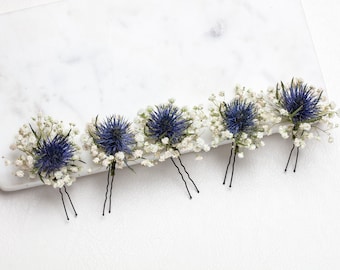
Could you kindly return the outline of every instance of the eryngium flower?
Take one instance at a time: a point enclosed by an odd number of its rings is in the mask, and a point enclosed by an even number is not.
[[[176,144],[182,141],[186,134],[187,129],[191,126],[191,121],[183,118],[182,113],[179,109],[171,104],[157,106],[155,111],[151,112],[150,117],[146,123],[147,131],[147,135],[157,141],[161,141],[163,138],[168,137],[170,145]]]
[[[105,151],[106,155],[114,155],[119,152],[123,152],[129,154],[131,153],[131,145],[135,143],[133,134],[130,129],[130,123],[126,121],[123,117],[117,116],[113,116],[109,117],[102,123],[98,125],[96,121],[95,128],[94,141],[96,145],[100,147]]]
[[[68,166],[72,159],[73,153],[76,151],[73,146],[68,140],[68,136],[69,135],[65,136],[58,134],[51,140],[49,138],[42,141],[35,150],[35,155],[36,155],[34,167],[37,169],[37,173],[40,175],[43,173],[49,176],[63,167]]]
[[[247,133],[252,130],[255,125],[256,112],[254,103],[249,103],[236,99],[227,105],[224,101],[221,105],[220,112],[222,117],[224,121],[224,124],[227,130],[232,133],[234,137],[243,132]]]
[[[282,83],[282,104],[283,108],[287,110],[293,123],[296,124],[304,122],[308,122],[319,119],[319,115],[320,109],[318,105],[321,97],[322,92],[318,95],[315,95],[307,85],[308,84],[296,83],[292,82],[289,88],[285,89],[284,85]]]

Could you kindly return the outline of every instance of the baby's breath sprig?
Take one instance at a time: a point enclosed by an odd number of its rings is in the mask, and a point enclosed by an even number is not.
[[[257,148],[264,145],[262,138],[269,130],[266,121],[263,96],[241,87],[237,86],[235,89],[236,94],[234,98],[231,102],[227,103],[224,100],[224,92],[220,92],[218,97],[214,94],[211,95],[209,99],[213,104],[210,108],[210,128],[213,138],[212,143],[212,147],[216,147],[226,141],[231,140],[231,149],[225,174],[223,184],[225,184],[228,170],[233,158],[232,169],[229,187],[231,187],[234,173],[234,168],[236,160],[236,155],[240,158],[244,157],[243,149],[255,150]]]
[[[279,126],[278,127],[279,132],[284,139],[289,138],[293,140],[293,145],[290,151],[287,163],[284,171],[286,172],[294,149],[296,148],[296,157],[293,171],[296,172],[300,147],[302,150],[306,145],[306,140],[314,138],[320,140],[321,133],[327,135],[329,143],[333,141],[330,130],[338,126],[332,122],[332,118],[337,114],[334,103],[328,101],[322,90],[306,84],[301,79],[293,78],[289,85],[282,83],[277,84],[276,88],[269,89],[267,93],[267,105],[270,109],[272,114],[273,125]]]
[[[185,107],[181,108],[175,105],[173,99],[169,99],[168,103],[159,105],[154,107],[150,106],[139,112],[135,121],[135,126],[136,134],[135,139],[137,143],[137,148],[142,149],[146,156],[140,164],[150,167],[169,158],[179,173],[186,187],[190,199],[192,198],[185,180],[184,176],[185,174],[192,183],[198,193],[199,191],[184,165],[181,159],[181,153],[188,151],[198,152],[202,150],[209,152],[210,148],[200,136],[204,128],[207,124],[207,117],[203,111],[203,106],[196,106],[191,110]],[[175,159],[178,159],[179,165],[176,164]],[[180,168],[184,170],[183,174]]]
[[[69,124],[68,128],[64,128],[64,122],[55,120],[51,117],[38,114],[38,116],[32,119],[32,123],[23,125],[19,130],[19,132],[15,139],[15,143],[11,145],[11,150],[19,150],[22,154],[13,162],[18,169],[15,174],[17,177],[25,177],[26,175],[31,179],[39,178],[45,185],[51,185],[55,188],[59,188],[60,193],[67,220],[69,220],[64,201],[62,190],[63,189],[69,199],[76,216],[78,216],[66,187],[70,186],[76,179],[75,175],[81,170],[80,161],[80,148],[75,142],[74,138],[79,132],[73,123]]]
[[[142,157],[143,152],[140,150],[134,150],[135,144],[134,135],[130,127],[131,124],[120,115],[113,115],[100,122],[98,116],[89,123],[86,130],[86,134],[83,138],[83,145],[86,150],[90,151],[94,163],[108,169],[107,181],[105,197],[102,214],[104,217],[109,186],[110,184],[109,207],[109,213],[111,213],[111,207],[112,187],[116,168],[121,168],[125,165],[129,167],[127,162],[131,160],[135,160]],[[110,175],[111,177],[111,184],[110,181]]]

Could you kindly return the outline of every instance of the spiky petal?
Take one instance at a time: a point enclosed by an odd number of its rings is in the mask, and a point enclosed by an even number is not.
[[[40,143],[35,151],[36,157],[34,166],[40,176],[43,173],[47,175],[50,175],[55,172],[59,170],[63,167],[68,165],[71,160],[75,150],[74,146],[69,142],[68,137],[58,134],[51,140],[49,139],[44,140]]]
[[[187,130],[191,126],[191,121],[184,118],[182,112],[176,107],[171,104],[157,106],[155,110],[151,113],[149,118],[146,124],[147,128],[147,135],[156,140],[159,141],[166,137],[169,139],[169,144],[172,145],[181,142],[185,135]]]
[[[299,123],[312,121],[318,119],[320,110],[318,104],[320,100],[321,94],[317,95],[305,84],[292,82],[288,90],[283,87],[282,98],[282,105],[288,112],[294,124],[298,124]]]
[[[255,125],[256,112],[254,103],[249,103],[245,102],[238,99],[234,99],[231,103],[227,104],[223,102],[221,105],[220,112],[222,117],[224,121],[224,124],[227,130],[232,133],[234,137],[243,132],[248,132],[252,130]]]
[[[123,117],[117,116],[106,117],[106,119],[104,122],[99,124],[95,123],[95,133],[94,140],[96,144],[103,149],[107,155],[114,155],[119,152],[122,152],[130,154],[132,152],[131,147],[135,142],[134,140],[134,136],[130,129],[130,123],[126,121]]]

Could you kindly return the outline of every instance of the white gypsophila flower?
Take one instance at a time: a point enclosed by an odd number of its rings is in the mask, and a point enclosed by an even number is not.
[[[32,118],[31,123],[25,124],[19,128],[18,133],[15,138],[15,142],[10,146],[11,150],[15,151],[19,150],[21,154],[13,163],[18,169],[15,175],[21,178],[25,176],[29,179],[34,179],[38,177],[45,184],[52,184],[58,181],[58,185],[53,186],[62,188],[66,181],[61,180],[62,176],[70,176],[75,172],[80,170],[80,162],[79,148],[75,142],[75,137],[78,132],[73,123],[65,127],[62,121],[58,121],[49,116],[44,116],[38,113],[37,117]],[[68,184],[73,183],[69,181]]]
[[[336,114],[336,106],[334,102],[328,101],[322,90],[306,84],[300,79],[293,78],[290,84],[285,85],[284,83],[277,84],[276,89],[272,88],[267,91],[266,100],[267,109],[273,117],[281,121],[271,121],[270,124],[274,125],[279,123],[280,127],[287,127],[286,132],[279,132],[283,138],[316,138],[315,136],[309,134],[314,131],[324,131],[324,134],[329,135],[322,127],[326,125],[329,130],[336,126],[330,121]]]
[[[242,152],[238,152],[237,155],[239,158],[244,158],[244,153]]]
[[[133,156],[136,158],[141,158],[143,155],[143,151],[139,149],[138,149],[133,152]]]
[[[293,142],[293,147],[289,155],[285,170],[286,171],[294,148],[296,147],[296,159],[293,171],[295,172],[299,153],[299,149],[304,148],[308,139],[312,139],[321,140],[321,134],[331,137],[329,130],[336,126],[332,121],[336,114],[336,106],[334,102],[329,102],[322,90],[306,84],[300,79],[293,78],[290,84],[278,83],[275,89],[273,88],[267,90],[266,97],[266,105],[268,113],[272,115],[268,124],[274,126],[279,125],[279,132],[284,139],[291,138]],[[332,139],[327,140],[332,142]]]
[[[267,121],[267,112],[264,105],[265,103],[264,98],[262,94],[257,94],[252,91],[239,86],[238,85],[235,89],[236,96],[231,103],[227,103],[217,98],[216,95],[211,95],[210,102],[211,100],[215,106],[210,107],[210,129],[212,136],[211,146],[215,147],[224,142],[230,140],[234,141],[238,145],[237,150],[241,147],[253,149],[259,147],[263,138],[263,136],[267,134],[268,128],[264,126]],[[227,128],[232,126],[236,128],[233,118],[235,114],[241,113],[240,109],[250,109],[248,104],[252,104],[254,112],[256,111],[256,118],[251,109],[250,111],[252,119],[249,123],[249,129],[245,132],[241,132]],[[244,122],[240,122],[239,127],[244,126]],[[224,95],[219,95],[220,97],[224,97]],[[243,111],[241,115],[245,115]]]
[[[169,144],[169,138],[167,137],[165,137],[161,139],[161,142],[165,145]]]
[[[231,141],[231,150],[223,184],[225,184],[229,166],[232,160],[232,169],[229,187],[231,187],[234,173],[235,157],[242,158],[244,157],[244,149],[253,150],[264,145],[262,140],[269,130],[266,124],[272,116],[265,107],[265,103],[264,96],[236,85],[235,90],[235,98],[230,102],[225,102],[224,99],[217,98],[216,95],[211,95],[210,100],[214,106],[210,107],[210,129],[212,136],[211,146],[216,147],[226,141]],[[223,98],[225,95],[218,95]]]
[[[149,160],[143,160],[141,163],[141,165],[148,167],[150,167],[154,166],[153,162],[152,162]]]
[[[115,158],[119,160],[124,160],[125,159],[125,155],[124,152],[121,151],[115,154]]]
[[[109,166],[111,162],[107,159],[104,159],[102,162],[102,166],[107,167]]]
[[[21,167],[23,165],[23,161],[21,159],[17,159],[16,161],[15,159],[15,165],[19,167]]]
[[[120,169],[126,165],[128,161],[133,161],[142,157],[144,153],[135,152],[135,144],[143,144],[144,140],[144,137],[142,133],[138,134],[133,132],[131,124],[120,115],[113,115],[105,118],[103,121],[99,121],[98,117],[94,118],[91,122],[87,124],[86,131],[86,136],[83,142],[83,148],[91,153],[93,164],[110,169],[112,176],[116,167]]]
[[[17,171],[16,171],[15,175],[21,178],[24,177],[24,172],[21,170]]]
[[[149,106],[144,110],[140,110],[134,122],[134,130],[136,135],[137,147],[146,154],[143,158],[148,160],[154,164],[165,161],[168,158],[178,156],[180,152],[194,151],[198,152],[203,150],[207,151],[211,148],[200,137],[200,135],[208,123],[208,118],[204,112],[203,105],[195,106],[191,109],[184,107],[181,108],[174,105],[174,101],[172,98],[168,103],[153,107],[154,106]],[[141,163],[149,166],[150,164],[145,161]],[[173,153],[169,156],[167,152],[169,150]],[[138,143],[138,142],[142,137],[143,139],[142,143]]]

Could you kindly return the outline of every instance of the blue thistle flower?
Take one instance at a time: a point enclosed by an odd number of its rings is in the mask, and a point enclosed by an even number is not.
[[[183,118],[182,112],[176,107],[171,104],[156,106],[156,110],[151,113],[146,125],[148,129],[146,134],[157,141],[159,141],[165,137],[169,138],[169,144],[171,145],[176,144],[182,141],[186,134],[187,129],[191,126],[191,121]]]
[[[234,142],[233,140],[229,158],[224,178],[223,185],[225,184],[226,179],[228,172],[229,166],[233,155],[232,170],[229,186],[231,189],[234,172],[234,168],[236,160],[236,154],[239,148],[238,141],[238,137],[242,132],[248,133],[252,131],[255,127],[255,121],[257,114],[255,104],[251,102],[248,103],[244,101],[238,99],[234,99],[231,103],[227,104],[224,102],[221,104],[219,109],[226,129],[233,134]]]
[[[50,175],[55,172],[61,169],[62,167],[67,166],[72,159],[73,154],[75,150],[74,146],[68,141],[68,135],[65,136],[58,134],[51,140],[49,138],[42,141],[35,150],[36,157],[34,167],[39,175],[43,173]]]
[[[224,101],[220,108],[220,112],[224,122],[226,129],[234,135],[234,137],[243,132],[249,132],[254,128],[255,124],[256,112],[254,103],[246,103],[245,101],[241,101],[236,99],[227,105]],[[222,111],[222,105],[225,108]]]
[[[282,83],[282,99],[281,103],[283,108],[287,110],[290,116],[293,123],[296,124],[304,122],[308,122],[313,121],[319,119],[319,115],[320,109],[318,105],[322,93],[317,96],[312,92],[310,88],[307,87],[307,84],[297,83],[292,82],[290,87],[287,90]]]
[[[95,144],[104,150],[106,155],[114,155],[119,152],[122,152],[130,155],[132,151],[131,147],[135,143],[134,136],[130,129],[130,123],[120,116],[113,115],[113,116],[105,118],[107,119],[101,123],[97,124],[97,118],[94,125],[95,127],[95,131],[92,135]],[[107,199],[109,187],[110,185],[109,206],[109,213],[111,213],[111,201],[112,193],[113,181],[115,174],[116,166],[116,162],[114,159],[112,163],[108,167],[107,183],[104,202],[102,215],[105,216],[105,210]],[[130,168],[127,163],[125,164]],[[111,177],[111,183],[110,180],[110,175]]]
[[[130,123],[126,121],[123,117],[117,116],[111,116],[106,119],[103,123],[97,125],[97,121],[94,128],[96,128],[94,136],[94,143],[103,149],[107,155],[114,155],[119,152],[123,152],[129,154],[132,152],[131,145],[135,143],[133,134],[130,130]]]
[[[289,118],[294,125],[293,130],[294,131],[298,130],[300,124],[306,122],[314,122],[320,120],[320,111],[319,102],[321,98],[322,92],[318,95],[313,92],[312,88],[307,85],[300,82],[296,82],[295,83],[293,79],[290,86],[287,90],[281,81],[282,92],[282,96],[280,101],[280,105],[289,113]],[[296,147],[296,156],[293,172],[296,172],[297,165],[299,154],[300,147],[297,147],[293,143],[288,159],[286,166],[284,171],[286,172],[288,168],[292,154],[295,148]],[[298,136],[293,131],[292,138],[294,139]]]

